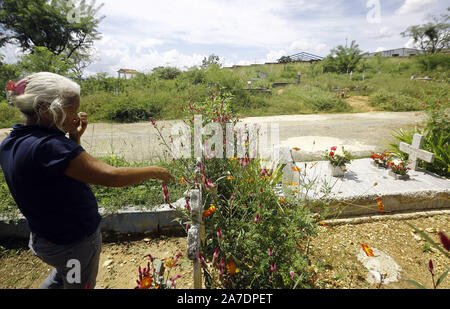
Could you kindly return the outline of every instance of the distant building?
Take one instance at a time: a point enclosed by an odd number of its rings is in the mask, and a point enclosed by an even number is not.
[[[397,48],[399,49],[395,49],[377,52],[368,53],[368,54],[363,57],[366,58],[370,58],[375,56],[380,53],[382,57],[406,57],[413,56],[424,53],[424,51],[415,49],[407,48]]]
[[[127,79],[127,75],[131,75],[129,76],[131,77],[135,75],[140,73],[139,72],[135,70],[129,69],[121,69],[117,71],[119,80],[123,74],[123,76],[126,80]]]

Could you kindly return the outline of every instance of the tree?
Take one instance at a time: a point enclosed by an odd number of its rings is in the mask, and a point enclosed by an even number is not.
[[[278,63],[288,63],[293,62],[292,58],[289,56],[282,56],[279,60],[278,58]]]
[[[439,17],[433,16],[431,21],[425,24],[412,26],[405,31],[400,34],[404,37],[409,37],[413,38],[415,45],[420,47],[423,50],[431,54],[438,53],[444,50],[449,49],[450,45],[450,23],[449,25],[450,17],[448,14],[444,14]],[[450,7],[446,10],[450,12]]]
[[[201,67],[202,69],[206,69],[208,66],[212,65],[216,65],[220,67],[222,65],[219,63],[220,57],[214,54],[212,54],[207,57],[209,58],[204,57],[203,61],[202,59],[202,63]]]
[[[324,71],[332,72],[347,73],[347,74],[356,69],[357,65],[364,55],[360,49],[356,41],[352,41],[350,47],[340,45],[330,51],[330,55],[324,59]]]
[[[23,73],[28,74],[36,72],[50,72],[62,75],[68,75],[70,70],[72,69],[70,61],[61,55],[55,55],[45,47],[40,47],[38,46],[33,48],[33,53],[25,54],[20,57],[20,60],[17,65]]]
[[[62,0],[0,0],[0,47],[8,43],[16,44],[21,47],[24,52],[33,53],[36,46],[41,46],[46,48],[55,55],[61,55],[67,59],[71,58],[75,52],[85,51],[91,47],[94,41],[100,39],[100,35],[97,29],[100,22],[103,18],[97,18],[94,16],[103,5],[95,8],[95,0],[87,5],[85,0],[81,0],[76,3],[72,1]]]

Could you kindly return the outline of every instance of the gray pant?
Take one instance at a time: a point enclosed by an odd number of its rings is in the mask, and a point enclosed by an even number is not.
[[[53,244],[31,232],[30,237],[29,246],[33,254],[40,258],[44,262],[54,267],[51,273],[41,285],[40,289],[75,289],[94,288],[96,284],[96,279],[98,272],[99,262],[102,240],[100,226],[93,234],[76,243],[68,245],[61,245]]]

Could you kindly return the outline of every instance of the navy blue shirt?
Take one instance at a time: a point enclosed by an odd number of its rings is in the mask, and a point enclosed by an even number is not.
[[[101,220],[96,199],[89,185],[74,179],[65,175],[65,171],[69,165],[70,161],[84,150],[81,146],[66,137],[62,131],[41,126],[35,125],[26,126],[22,124],[15,124],[11,133],[0,145],[0,164],[12,195],[20,210],[27,220],[30,230],[40,236],[55,244],[68,244],[76,242],[95,232]]]

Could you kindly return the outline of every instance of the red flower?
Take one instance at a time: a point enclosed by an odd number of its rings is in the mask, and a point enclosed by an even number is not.
[[[336,148],[338,147],[335,146],[331,147],[332,152],[333,151],[336,151],[338,149]]]
[[[362,246],[362,248],[366,254],[366,255],[370,257],[374,257],[373,251],[368,245],[364,244],[360,245]]]
[[[428,269],[433,276],[434,276],[433,270],[434,272],[434,267],[431,259],[429,260]]]
[[[444,248],[448,251],[450,251],[450,239],[442,232],[437,233],[439,234],[440,240],[443,245]]]
[[[381,198],[377,198],[377,202],[378,206],[380,212],[383,213],[384,211],[384,206],[381,200]]]
[[[219,248],[216,248],[214,253],[213,256],[212,263],[213,267],[216,265],[219,257]]]
[[[329,156],[333,157],[335,153],[333,151],[329,153]]]
[[[276,267],[275,262],[272,262],[271,266],[270,267],[270,272],[273,273],[276,271]]]
[[[257,224],[258,224],[259,220],[260,222],[260,218],[259,214],[257,214],[254,220],[254,223]]]

